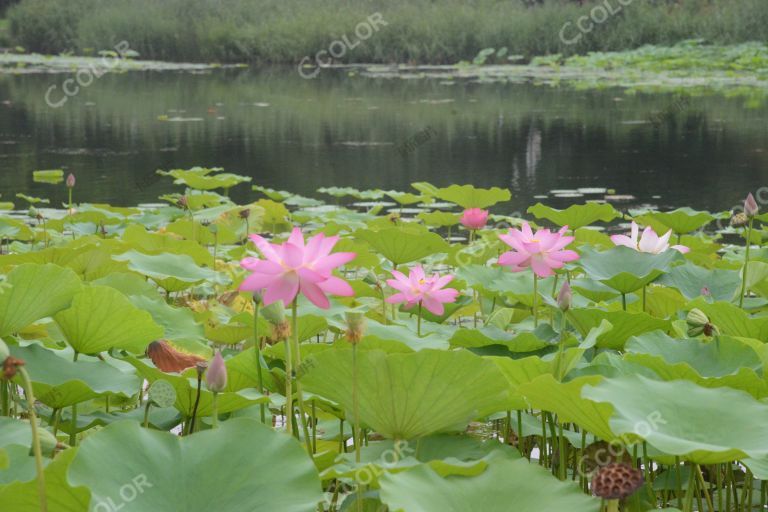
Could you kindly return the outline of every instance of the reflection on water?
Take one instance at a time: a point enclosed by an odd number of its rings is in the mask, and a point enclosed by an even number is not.
[[[254,183],[314,196],[317,188],[331,185],[405,190],[416,180],[443,185],[459,183],[511,187],[518,210],[554,189],[604,187],[664,206],[688,205],[699,208],[724,209],[738,203],[747,191],[768,184],[768,108],[747,109],[741,99],[718,96],[693,97],[680,108],[680,96],[672,93],[629,95],[618,89],[583,91],[565,87],[411,79],[366,78],[343,71],[323,73],[317,80],[302,80],[293,69],[272,68],[259,70],[215,70],[207,72],[135,72],[105,76],[58,109],[49,108],[43,98],[56,75],[0,76],[0,192],[5,200],[17,192],[49,196],[54,187],[32,183],[32,170],[64,167],[78,175],[77,199],[128,204],[153,199],[172,188],[154,176],[155,169],[186,168],[196,165],[225,167],[228,171],[254,176]],[[247,186],[232,192],[236,200],[248,200]],[[54,200],[63,201],[66,191],[57,186]]]

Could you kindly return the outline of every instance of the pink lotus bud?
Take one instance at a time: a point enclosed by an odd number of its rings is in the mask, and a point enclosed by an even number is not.
[[[557,303],[560,309],[565,312],[571,308],[573,296],[571,288],[567,280],[562,286],[558,294],[557,299]]]
[[[475,230],[483,228],[486,225],[489,213],[487,210],[483,210],[479,208],[469,208],[464,211],[460,219],[462,225],[469,229]]]
[[[209,367],[206,373],[206,384],[208,389],[213,392],[216,393],[222,392],[227,386],[227,371],[225,363],[220,351],[217,351],[209,366]]]
[[[747,216],[751,218],[758,214],[759,208],[752,193],[749,193],[745,201],[744,206],[744,210]]]
[[[66,187],[71,189],[75,187],[76,181],[75,175],[71,173],[67,176],[66,181]]]

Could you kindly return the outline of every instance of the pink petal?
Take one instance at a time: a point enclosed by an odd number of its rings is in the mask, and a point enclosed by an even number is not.
[[[533,271],[537,276],[542,277],[547,277],[554,274],[552,270],[541,257],[533,257],[530,264]]]
[[[322,309],[327,309],[330,307],[330,303],[320,287],[316,284],[308,282],[301,282],[300,290],[313,304]]]
[[[304,244],[304,238],[300,228],[294,227],[289,237],[287,242],[295,246],[300,249],[304,249],[305,245]]]
[[[690,248],[686,246],[680,245],[672,245],[671,248],[683,254],[690,252]]]
[[[561,251],[550,253],[546,256],[554,260],[562,262],[568,262],[573,261],[579,259],[579,254],[574,251],[570,250]]]
[[[339,296],[354,296],[354,289],[344,280],[335,276],[329,276],[327,279],[317,284],[324,292]]]
[[[281,299],[286,307],[294,300],[299,290],[299,276],[294,272],[288,272],[279,278],[274,280],[264,294],[264,304],[269,305]]]
[[[443,315],[445,310],[443,304],[437,300],[430,297],[425,297],[422,302],[422,305],[429,311],[434,314],[439,316]]]
[[[267,288],[279,277],[273,275],[256,273],[247,277],[241,284],[239,288],[240,291],[247,291],[251,292]]]
[[[324,257],[319,258],[311,267],[316,271],[322,273],[328,273],[334,269],[343,265],[353,260],[358,254],[351,252],[340,252],[338,253],[334,253]]]
[[[527,266],[526,263],[530,258],[529,254],[523,252],[507,251],[500,256],[498,261],[500,265],[507,266]]]
[[[637,246],[628,236],[624,235],[611,235],[611,241],[617,246],[624,246],[632,249],[637,250]]]
[[[287,266],[291,268],[300,268],[303,264],[304,252],[303,247],[300,247],[288,242],[282,245],[283,250],[283,254],[284,260]]]

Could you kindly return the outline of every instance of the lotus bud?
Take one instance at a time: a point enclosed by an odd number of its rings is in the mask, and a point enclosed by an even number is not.
[[[372,286],[376,286],[380,284],[375,274],[371,273],[367,273],[363,279],[363,282]]]
[[[277,301],[263,308],[261,311],[262,316],[268,321],[273,324],[278,324],[284,322],[286,318],[285,315],[285,310],[282,301]]]
[[[70,189],[74,188],[76,183],[76,179],[74,175],[74,174],[71,173],[67,176],[66,181],[66,187]]]
[[[59,446],[59,443],[56,437],[49,431],[43,428],[39,428],[37,429],[42,455],[45,457],[52,457]],[[29,451],[29,456],[34,456],[34,451],[32,445]]]
[[[349,342],[353,344],[359,343],[365,334],[366,326],[366,319],[363,313],[359,312],[347,312],[345,315],[347,326],[346,336]]]
[[[757,203],[752,193],[749,193],[745,201],[744,206],[744,211],[748,218],[752,218],[756,216],[759,212],[759,208]]]
[[[263,304],[263,297],[262,290],[257,290],[252,293],[254,303],[259,306]]]
[[[177,203],[178,207],[184,210],[188,210],[188,199],[186,195],[180,197],[177,201]]]
[[[557,299],[557,303],[562,312],[568,311],[572,305],[573,296],[571,288],[567,280],[562,286],[558,294]]]
[[[242,210],[239,213],[240,218],[243,219],[248,219],[250,215],[250,209],[247,208]]]
[[[643,471],[639,469],[634,469],[630,465],[622,463],[613,463],[602,467],[596,472],[592,480],[592,493],[596,496],[608,500],[624,499],[631,495],[643,485],[644,481]]]
[[[223,392],[227,385],[227,371],[225,362],[219,350],[217,351],[209,365],[208,369],[205,376],[207,388],[214,393]]]

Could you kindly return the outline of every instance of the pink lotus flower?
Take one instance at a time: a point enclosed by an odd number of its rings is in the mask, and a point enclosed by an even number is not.
[[[265,259],[246,257],[241,262],[241,266],[253,273],[242,282],[240,291],[257,292],[264,289],[263,299],[266,306],[281,299],[286,307],[302,292],[312,303],[321,308],[326,309],[330,307],[326,293],[342,296],[352,296],[354,292],[349,283],[331,274],[334,269],[347,263],[356,257],[356,253],[348,252],[331,253],[339,238],[335,236],[327,237],[321,233],[309,239],[305,244],[300,228],[294,228],[288,240],[282,244],[272,244],[257,234],[249,236]]]
[[[207,388],[214,393],[223,392],[227,385],[227,370],[225,362],[220,351],[217,350],[208,368],[205,376]]]
[[[759,211],[759,207],[752,193],[749,193],[745,201],[744,206],[744,210],[747,216],[751,218],[757,215]]]
[[[528,223],[524,222],[521,229],[510,229],[508,234],[499,235],[500,239],[513,248],[513,250],[506,252],[500,256],[498,261],[500,265],[509,266],[513,272],[520,272],[529,266],[538,277],[547,277],[554,274],[554,269],[562,268],[565,263],[578,259],[579,255],[575,251],[563,249],[575,239],[571,236],[564,236],[568,226],[563,227],[557,232],[552,232],[548,229],[540,229],[534,235]]]
[[[396,278],[387,280],[387,284],[400,292],[388,297],[385,302],[392,303],[406,303],[406,308],[410,308],[417,304],[421,303],[427,310],[436,315],[444,314],[444,303],[454,303],[459,293],[457,289],[443,289],[454,277],[450,275],[442,276],[436,273],[428,277],[421,266],[414,266],[407,277],[399,271],[392,271],[392,275]]]
[[[628,247],[634,250],[641,252],[655,254],[659,254],[671,248],[684,254],[690,251],[688,247],[681,245],[674,245],[670,247],[669,241],[672,231],[670,230],[660,238],[650,226],[645,228],[641,236],[639,236],[639,226],[633,221],[631,225],[631,232],[630,236],[622,235],[612,235],[611,239],[615,245]]]
[[[461,224],[468,229],[475,230],[482,229],[486,225],[489,214],[489,211],[478,208],[469,208],[464,211],[460,219]]]

